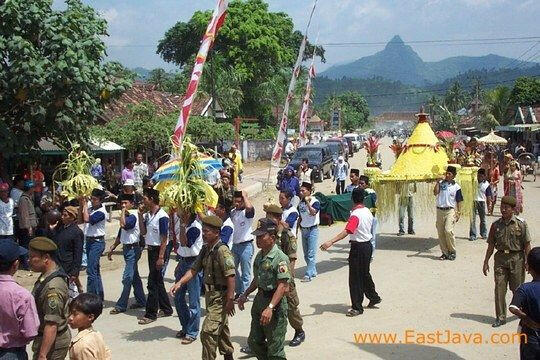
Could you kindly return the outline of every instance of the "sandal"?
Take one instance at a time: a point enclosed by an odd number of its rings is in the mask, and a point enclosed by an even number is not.
[[[196,340],[195,338],[188,336],[186,336],[181,340],[181,344],[186,345],[190,344]]]
[[[157,314],[157,317],[160,318],[172,316],[172,313],[164,313],[164,311],[163,310],[159,310]]]
[[[439,257],[439,260],[447,260],[448,259],[447,255],[443,254]]]
[[[146,317],[142,317],[138,322],[138,324],[142,325],[146,325],[151,323],[157,320],[153,319],[151,319]]]
[[[354,317],[359,315],[363,313],[358,310],[353,309],[349,309],[347,313],[346,314],[347,317]]]
[[[123,311],[117,308],[112,308],[114,309],[111,309],[109,313],[112,315],[120,314],[121,313],[126,312],[124,311]]]
[[[240,352],[247,354],[252,354],[252,352],[249,346],[244,346],[246,347],[241,347],[240,350]]]

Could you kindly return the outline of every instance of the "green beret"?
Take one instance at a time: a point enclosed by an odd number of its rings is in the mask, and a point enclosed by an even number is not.
[[[210,226],[217,229],[221,229],[223,223],[222,219],[214,215],[210,215],[212,216],[206,216],[202,218],[202,223],[206,225]]]
[[[48,238],[44,237],[36,237],[30,241],[29,246],[31,249],[47,252],[57,251],[57,246],[54,242],[54,241]]]
[[[508,205],[514,207],[515,207],[517,202],[515,197],[511,196],[504,196],[503,198],[502,196],[501,203],[504,204]]]
[[[283,212],[282,208],[279,206],[275,204],[266,204],[263,206],[263,210],[268,213],[277,214],[282,214]]]

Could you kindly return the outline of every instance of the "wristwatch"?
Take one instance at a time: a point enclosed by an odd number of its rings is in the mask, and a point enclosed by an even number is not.
[[[272,311],[274,309],[274,305],[271,303],[269,303],[268,308],[270,308]]]

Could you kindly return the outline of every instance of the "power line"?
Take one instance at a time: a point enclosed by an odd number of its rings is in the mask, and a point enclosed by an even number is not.
[[[521,37],[486,38],[464,39],[446,39],[424,40],[414,40],[403,42],[405,44],[444,44],[467,45],[499,44],[530,43],[540,41],[540,36],[525,36]],[[401,42],[392,41],[388,42],[331,42],[319,44],[323,46],[365,46],[394,45],[401,45]],[[108,45],[106,46],[114,48],[143,47],[156,47],[158,44],[126,44],[124,45]]]
[[[524,52],[516,58],[511,61],[510,62],[510,63],[503,67],[507,68],[511,68],[515,65],[519,63],[519,60],[523,58],[523,56],[524,56],[540,43],[540,41],[539,41],[537,42],[536,42],[531,46]]]
[[[521,37],[515,37],[493,38],[486,38],[464,39],[446,39],[424,40],[415,40],[400,42],[396,41],[384,42],[335,42],[323,43],[320,45],[327,46],[337,46],[360,45],[377,45],[408,44],[439,44],[464,43],[462,44],[471,43],[475,43],[482,42],[486,43],[513,42],[517,41],[520,42],[535,42],[540,40],[540,36],[525,36]]]
[[[401,95],[414,95],[434,93],[445,92],[449,89],[447,88],[440,88],[442,89],[424,90],[415,91],[407,92],[388,93],[376,94],[365,94],[367,95],[362,94],[362,96],[366,98],[377,97],[381,97]],[[496,85],[516,81],[520,76],[511,79],[503,80],[494,82],[484,83],[483,86]],[[474,84],[472,85],[466,85],[462,86],[464,89],[473,88]],[[540,76],[540,74],[528,75],[534,77]]]

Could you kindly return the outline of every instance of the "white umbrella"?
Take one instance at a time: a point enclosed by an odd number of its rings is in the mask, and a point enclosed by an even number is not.
[[[499,144],[504,145],[502,144],[507,144],[507,140],[497,135],[492,131],[487,135],[478,139],[479,142],[487,144]]]

